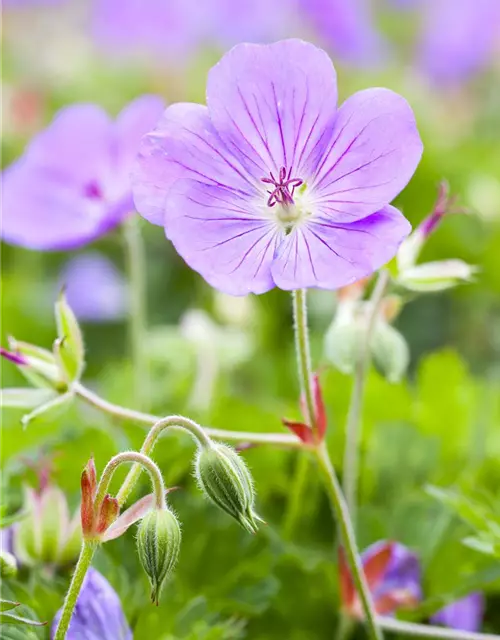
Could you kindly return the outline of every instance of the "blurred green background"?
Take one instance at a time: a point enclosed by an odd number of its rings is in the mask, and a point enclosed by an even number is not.
[[[500,567],[498,560],[461,544],[470,528],[425,492],[426,485],[451,486],[489,500],[498,508],[500,493],[500,93],[498,63],[459,86],[441,88],[424,83],[409,65],[408,42],[415,25],[412,17],[385,7],[376,15],[379,28],[394,45],[389,63],[380,69],[359,69],[337,62],[340,100],[366,86],[385,86],[403,94],[413,105],[425,147],[424,157],[412,181],[395,203],[415,225],[432,210],[438,182],[445,177],[469,214],[447,217],[426,246],[421,260],[460,258],[481,268],[474,282],[443,293],[419,297],[406,305],[396,325],[408,340],[413,358],[407,380],[394,386],[371,371],[363,417],[362,468],[358,537],[361,548],[381,538],[395,538],[418,552],[422,562],[425,602],[420,613],[424,617],[444,603],[478,588],[488,595],[484,629],[500,632]],[[268,524],[253,538],[203,500],[192,478],[193,445],[190,438],[175,434],[164,438],[154,454],[169,486],[179,486],[171,500],[184,526],[180,564],[157,609],[149,605],[149,589],[134,550],[133,532],[103,547],[95,562],[117,589],[136,638],[165,640],[270,639],[332,638],[339,612],[338,581],[334,550],[334,522],[312,464],[299,514],[294,514],[291,499],[297,453],[261,447],[244,452],[255,477],[259,511]],[[218,295],[180,260],[164,237],[163,229],[141,224],[147,251],[148,316],[152,334],[144,346],[151,359],[151,410],[157,414],[181,413],[214,427],[247,431],[280,431],[282,416],[299,418],[290,297],[281,290],[243,300]],[[205,75],[222,51],[202,49],[179,69],[170,63],[116,62],[99,55],[83,29],[80,14],[85,2],[72,7],[5,7],[3,43],[3,165],[7,167],[61,106],[80,101],[99,103],[115,115],[131,98],[146,92],[160,93],[170,103],[179,100],[204,101]],[[7,410],[2,415],[2,500],[10,513],[21,507],[23,483],[36,483],[27,463],[48,454],[52,461],[52,477],[76,509],[79,499],[80,470],[93,454],[99,471],[118,450],[140,447],[146,431],[138,424],[113,421],[79,402],[59,418],[21,429],[19,411]],[[49,348],[55,336],[53,305],[68,253],[38,253],[2,244],[2,346],[9,335]],[[83,323],[87,353],[86,384],[107,399],[131,407],[132,379],[125,319],[112,323]],[[322,352],[323,337],[335,309],[335,293],[314,291],[310,296],[310,318],[315,366],[321,371],[329,419],[328,444],[336,466],[341,472],[344,425],[352,380],[328,367]],[[39,566],[11,586],[17,598],[30,605],[38,619],[50,620],[60,606],[70,573]],[[124,272],[123,239],[119,229],[93,245]],[[21,386],[25,383],[11,363],[2,362],[2,387]],[[200,361],[211,362],[217,373],[208,390],[200,380]],[[195,328],[187,321],[195,309],[209,314]],[[144,478],[138,496],[149,490]]]

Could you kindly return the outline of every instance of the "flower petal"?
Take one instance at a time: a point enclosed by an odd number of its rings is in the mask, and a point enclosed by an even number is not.
[[[432,616],[431,621],[434,624],[441,624],[454,629],[473,632],[478,632],[481,628],[485,605],[485,600],[483,595],[479,592],[474,592],[448,605]]]
[[[282,166],[292,170],[292,177],[304,178],[303,174],[313,163],[328,141],[336,109],[337,91],[335,70],[327,54],[314,46],[300,40],[286,40],[270,45],[241,44],[235,47],[210,71],[207,84],[207,103],[211,119],[217,131],[228,147],[257,179],[267,177],[270,171],[278,171]]]
[[[130,103],[118,115],[115,125],[116,152],[120,166],[126,174],[126,181],[130,182],[130,173],[139,150],[141,138],[155,127],[165,110],[164,100],[160,96],[152,95],[143,95]]]
[[[399,245],[411,229],[410,225],[400,212],[392,206],[386,206],[381,211],[350,224],[337,224],[323,218],[312,219],[286,237],[278,249],[276,259],[272,266],[272,275],[276,285],[283,289],[311,288],[336,289],[356,281],[371,274],[391,259],[395,254]]]
[[[166,229],[167,236],[190,267],[199,272],[209,284],[225,293],[236,295],[245,295],[249,293],[263,293],[274,287],[270,269],[279,235],[276,227],[270,219],[264,218],[258,208],[259,201],[253,201],[227,186],[206,184],[193,180],[180,180],[171,188],[167,201],[166,218],[168,222]]]
[[[211,122],[206,107],[198,104],[178,103],[168,108],[154,130],[142,139],[138,160],[132,178],[135,204],[139,213],[154,224],[163,225],[165,221],[165,210],[167,193],[174,182],[181,177],[190,178],[208,184],[217,185],[221,184],[241,194],[252,195],[256,189],[255,182],[248,177],[239,164],[224,147]]]
[[[310,184],[315,197],[317,210],[338,222],[350,222],[378,211],[393,200],[408,183],[420,160],[423,148],[412,110],[404,98],[389,90],[377,88],[358,92],[349,98],[339,109],[331,141],[317,167]]]

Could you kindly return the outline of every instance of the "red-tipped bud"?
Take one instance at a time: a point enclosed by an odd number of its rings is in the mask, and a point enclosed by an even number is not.
[[[81,476],[81,493],[82,497],[81,510],[81,518],[82,530],[84,537],[92,535],[94,527],[94,501],[97,485],[95,464],[93,458],[91,458],[84,469]]]

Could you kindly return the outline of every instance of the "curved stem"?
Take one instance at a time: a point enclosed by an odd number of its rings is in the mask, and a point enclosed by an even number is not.
[[[86,574],[91,564],[92,559],[96,549],[96,545],[84,541],[81,548],[80,554],[64,603],[61,616],[54,636],[54,640],[64,640],[68,631],[75,606]]]
[[[123,452],[113,457],[106,466],[102,474],[97,487],[94,505],[95,512],[98,513],[102,502],[107,492],[112,477],[116,469],[121,463],[128,462],[134,462],[147,470],[150,475],[156,500],[156,508],[161,509],[166,508],[164,481],[160,471],[156,464],[147,456],[142,453],[134,452]]]
[[[152,425],[161,420],[161,416],[150,414],[120,406],[103,399],[79,383],[74,383],[73,390],[82,400],[99,410],[121,420],[129,420],[138,422],[144,425]],[[272,444],[278,446],[289,448],[307,448],[295,435],[283,433],[269,433],[247,432],[229,431],[220,429],[208,428],[204,428],[205,433],[210,437],[231,441],[255,443],[256,444]]]
[[[346,422],[345,447],[343,465],[343,480],[342,484],[351,518],[355,523],[357,506],[357,494],[359,475],[360,424],[366,380],[370,362],[370,346],[375,325],[380,306],[389,281],[389,273],[386,269],[381,271],[369,302],[369,312],[366,322],[366,328],[361,349],[354,376],[354,384]]]
[[[341,488],[326,447],[323,443],[315,451],[321,473],[324,480],[324,484],[329,496],[333,513],[340,530],[341,539],[345,550],[346,556],[356,589],[360,599],[368,629],[369,637],[373,640],[382,640],[383,636],[379,628],[372,598],[364,573],[347,504],[343,496]]]
[[[136,213],[126,219],[123,225],[126,258],[128,273],[130,297],[129,326],[130,347],[133,366],[134,388],[135,401],[138,407],[147,408],[150,403],[150,379],[148,358],[145,348],[145,338],[147,334],[147,291],[146,262],[143,242],[140,229],[140,220]]]
[[[444,628],[442,627],[406,622],[383,616],[379,616],[377,619],[379,625],[387,630],[410,636],[436,639],[459,640],[500,640],[500,635],[478,633]]]
[[[202,427],[190,419],[180,416],[173,415],[162,419],[155,423],[149,432],[145,440],[141,449],[141,454],[148,456],[152,453],[157,441],[165,429],[170,428],[178,428],[189,432],[193,437],[199,446],[204,447],[212,446],[212,442]],[[142,464],[135,463],[129,472],[116,496],[120,507],[125,503],[138,480],[142,472]]]
[[[315,410],[314,397],[311,382],[312,373],[311,368],[311,360],[309,343],[307,319],[306,290],[302,289],[293,291],[293,310],[296,351],[301,389],[302,394],[305,399],[306,410],[308,415],[304,416],[311,427],[314,435],[317,435],[316,414]]]

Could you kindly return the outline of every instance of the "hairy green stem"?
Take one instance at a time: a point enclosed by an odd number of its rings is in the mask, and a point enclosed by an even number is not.
[[[346,422],[345,435],[345,445],[343,465],[343,478],[342,485],[352,521],[356,522],[358,484],[359,480],[359,453],[361,433],[360,426],[365,386],[370,363],[370,345],[381,303],[389,281],[389,273],[386,269],[379,273],[378,279],[369,302],[369,310],[361,349],[354,376],[354,384]]]
[[[349,510],[344,497],[336,474],[330,459],[326,446],[322,444],[315,450],[320,470],[324,480],[324,484],[330,499],[332,510],[339,528],[342,542],[355,586],[361,602],[369,635],[372,640],[381,640],[383,636],[378,625],[372,597],[364,573],[355,538],[355,533],[350,518]]]
[[[306,411],[308,415],[304,416],[307,420],[312,429],[314,435],[317,437],[317,425],[314,398],[311,382],[312,373],[307,318],[306,290],[301,289],[293,291],[293,309],[295,338],[295,342],[301,391],[305,401]]]
[[[313,450],[316,456],[336,521],[338,525],[355,586],[360,597],[369,635],[372,640],[382,640],[383,636],[377,624],[375,611],[371,595],[365,577],[356,543],[354,531],[351,523],[349,511],[336,474],[331,462],[326,446],[318,440]],[[307,325],[306,294],[305,290],[294,291],[294,311],[296,346],[300,381],[312,427],[316,426],[312,383],[309,341]],[[318,436],[316,428],[314,432]]]
[[[141,408],[148,408],[150,403],[150,378],[149,365],[145,343],[147,334],[147,284],[145,252],[140,227],[141,222],[136,213],[126,219],[123,225],[126,258],[128,273],[130,297],[129,328],[130,349],[133,367],[134,391],[134,397],[136,405]]]
[[[448,640],[500,640],[500,636],[492,634],[478,633],[445,628],[436,626],[405,622],[396,619],[383,616],[379,616],[377,619],[379,625],[385,629],[404,635],[416,637],[431,638],[435,640],[441,639]]]
[[[146,454],[135,452],[123,452],[113,457],[107,464],[102,474],[97,487],[94,505],[95,512],[99,513],[100,507],[107,492],[112,477],[117,467],[124,462],[133,462],[147,470],[150,476],[156,501],[156,507],[161,510],[166,508],[164,480],[158,467]]]
[[[79,558],[73,574],[69,588],[65,598],[61,616],[55,633],[54,640],[64,640],[68,631],[75,606],[86,574],[91,564],[96,548],[95,544],[84,541],[82,545]]]
[[[146,438],[141,449],[141,455],[150,456],[155,446],[157,441],[165,429],[170,428],[175,428],[185,430],[191,434],[199,446],[204,447],[211,446],[212,443],[205,430],[195,422],[185,417],[174,415],[161,419],[153,425]],[[123,506],[138,480],[142,472],[142,465],[136,462],[130,470],[119,491],[116,496],[120,507]]]
[[[99,410],[113,417],[123,420],[128,420],[151,426],[162,419],[161,416],[145,413],[120,406],[105,400],[79,383],[74,383],[73,390],[80,399]],[[255,444],[270,444],[281,447],[290,448],[307,448],[300,439],[291,434],[283,433],[267,433],[249,432],[229,431],[221,429],[207,428],[203,428],[207,436],[228,441],[247,442]]]

